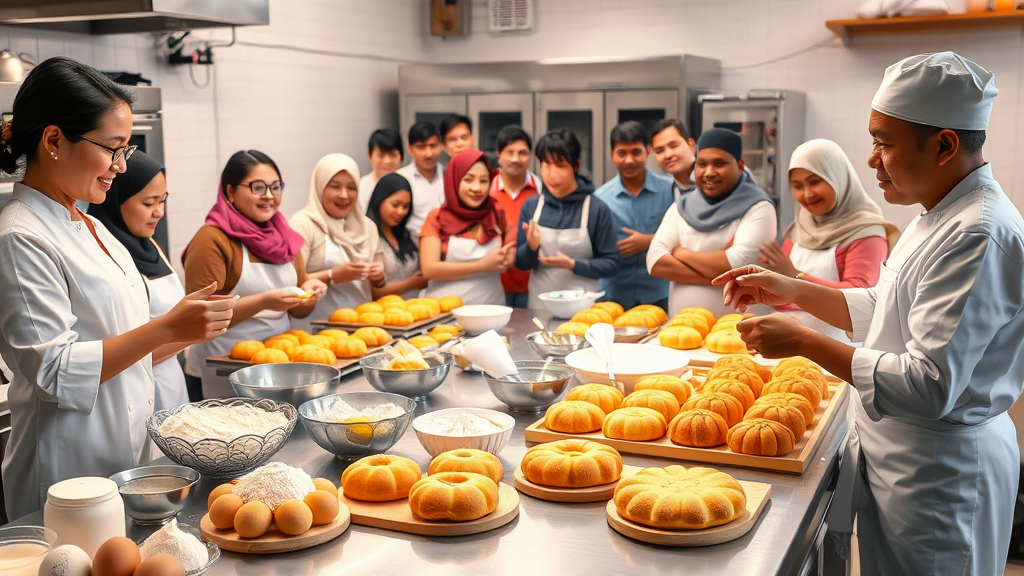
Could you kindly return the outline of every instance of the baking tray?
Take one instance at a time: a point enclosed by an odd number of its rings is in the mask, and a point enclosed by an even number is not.
[[[331,328],[335,328],[350,331],[367,327],[376,327],[384,329],[391,335],[406,338],[429,331],[433,326],[444,323],[453,318],[455,316],[450,312],[442,312],[442,313],[429,319],[421,320],[405,326],[398,326],[379,324],[368,324],[337,322],[332,322],[328,320],[314,320],[310,322],[311,325],[321,327],[322,329]]]
[[[524,434],[526,442],[534,444],[569,439],[580,439],[594,441],[613,447],[621,453],[660,457],[664,458],[797,474],[802,474],[808,467],[811,459],[840,410],[838,409],[847,395],[850,387],[846,382],[826,374],[832,394],[828,400],[823,399],[816,410],[814,423],[810,425],[802,438],[798,439],[793,450],[785,455],[772,457],[737,454],[724,445],[711,448],[702,448],[682,446],[674,443],[666,435],[657,440],[644,442],[605,438],[601,431],[583,434],[571,434],[552,431],[545,427],[543,418],[527,427]],[[695,376],[707,372],[697,368]]]

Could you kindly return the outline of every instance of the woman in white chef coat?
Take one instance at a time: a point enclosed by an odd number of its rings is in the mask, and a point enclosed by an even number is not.
[[[762,266],[783,275],[838,289],[876,286],[881,265],[899,236],[896,226],[884,220],[877,204],[867,196],[851,162],[837,143],[826,139],[815,139],[802,144],[793,152],[789,166],[789,184],[798,207],[796,218],[786,231],[782,247],[773,241],[761,246],[759,260]],[[777,309],[798,318],[805,325],[844,342],[850,342],[846,332],[821,321],[795,306],[782,306]]]
[[[292,229],[279,211],[284,184],[276,164],[270,157],[256,150],[243,150],[231,155],[222,173],[216,203],[183,255],[186,289],[216,281],[219,295],[239,296],[231,326],[225,334],[213,341],[190,347],[185,373],[192,378],[201,378],[203,397],[210,398],[235,396],[227,379],[205,364],[208,357],[227,354],[236,343],[245,340],[262,340],[290,329],[289,316],[307,317],[326,290],[326,285],[317,279],[306,277],[305,264],[301,256],[302,237]]]
[[[669,280],[669,316],[687,307],[702,307],[719,316],[731,312],[723,305],[720,288],[711,286],[711,279],[734,267],[756,263],[761,245],[774,239],[777,231],[776,211],[770,199],[744,170],[742,158],[742,142],[738,134],[727,129],[715,128],[704,132],[697,141],[695,169],[696,188],[681,195],[673,208],[667,211],[650,245],[647,255],[647,268],[651,275]],[[754,313],[767,313],[770,308],[760,307]]]
[[[0,171],[21,176],[13,196],[0,214],[0,354],[14,373],[9,395],[13,425],[3,467],[5,500],[8,517],[14,519],[41,508],[50,485],[75,476],[106,476],[138,465],[147,442],[145,423],[154,410],[152,360],[189,342],[206,340],[224,332],[230,321],[234,301],[205,301],[215,285],[189,295],[158,319],[151,320],[146,285],[127,249],[99,222],[76,209],[75,201],[102,203],[116,177],[124,171],[135,146],[130,146],[133,94],[90,67],[63,57],[46,60],[28,74],[14,101],[12,118],[0,127]]]
[[[159,245],[152,239],[157,224],[163,217],[168,193],[164,167],[142,151],[135,151],[124,173],[115,178],[103,203],[90,205],[88,214],[101,222],[120,242],[128,251],[146,282],[150,306],[150,318],[154,319],[164,315],[185,296],[184,286]],[[163,355],[153,357],[154,395],[154,411],[165,410],[190,402],[183,372],[177,360],[177,350],[168,350]]]
[[[423,273],[429,280],[425,295],[430,297],[459,296],[465,304],[483,304],[504,305],[505,300],[500,275],[512,265],[515,255],[515,246],[505,243],[506,228],[504,216],[489,193],[491,170],[485,155],[480,150],[468,149],[453,156],[444,173],[445,203],[428,214],[420,233],[420,263]]]
[[[862,575],[1002,574],[1007,556],[1019,475],[1019,453],[1013,425],[1006,411],[1020,395],[1024,378],[1024,219],[996,182],[981,152],[996,90],[993,74],[953,52],[915,55],[889,67],[873,100],[869,125],[874,147],[869,162],[889,203],[924,207],[909,225],[884,263],[877,287],[839,290],[789,278],[754,266],[733,270],[715,281],[725,287],[725,301],[741,310],[750,303],[793,304],[865,341],[858,349],[813,331],[786,314],[744,320],[737,327],[747,344],[769,358],[803,354],[853,385],[854,418],[828,521],[829,528],[848,539],[856,516]]]
[[[387,283],[376,225],[357,208],[359,171],[355,161],[347,155],[334,153],[324,156],[317,162],[311,178],[309,195],[305,207],[290,218],[289,224],[304,240],[300,253],[308,276],[326,284],[328,288],[310,315],[304,318],[292,317],[291,328],[310,330],[309,320],[325,320],[338,308],[354,308],[363,303],[373,300],[372,287],[381,288]]]

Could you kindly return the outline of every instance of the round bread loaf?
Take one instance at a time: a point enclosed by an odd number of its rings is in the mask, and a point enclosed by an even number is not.
[[[635,475],[620,481],[614,492],[613,501],[619,515],[628,520],[656,528],[697,530],[725,524],[741,516],[746,508],[746,495],[738,481],[730,475],[711,468],[695,467],[688,469],[675,464],[664,468],[646,468]]]
[[[621,456],[615,449],[600,443],[579,439],[570,439],[537,445],[530,448],[523,457],[520,466],[524,476],[532,483],[545,486],[577,488],[608,484],[617,481],[621,474],[623,466]]]

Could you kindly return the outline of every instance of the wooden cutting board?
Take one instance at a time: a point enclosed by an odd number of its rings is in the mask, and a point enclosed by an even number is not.
[[[577,488],[567,488],[544,486],[529,481],[525,476],[521,468],[517,467],[514,472],[515,486],[518,491],[539,499],[556,502],[578,503],[606,501],[611,499],[618,481],[596,486]],[[624,465],[619,480],[633,476],[642,469],[641,467]]]
[[[367,502],[351,499],[341,495],[340,499],[351,509],[352,523],[407,533],[430,536],[461,536],[475,534],[491,530],[508,524],[518,516],[520,499],[517,490],[502,482],[499,486],[499,500],[494,512],[477,520],[460,522],[425,520],[413,514],[407,499],[403,499],[389,502]]]
[[[743,487],[747,498],[746,508],[740,517],[726,524],[701,530],[673,530],[659,529],[642,525],[625,519],[620,516],[613,501],[607,502],[606,513],[608,524],[616,531],[623,535],[636,540],[658,545],[681,547],[694,547],[715,545],[737,539],[751,530],[769,500],[771,493],[771,485],[757,482],[739,481]]]
[[[543,418],[527,427],[524,433],[525,442],[532,444],[569,439],[580,439],[598,442],[613,447],[621,453],[649,456],[719,465],[734,466],[798,474],[802,474],[808,467],[812,456],[823,439],[824,433],[839,414],[838,408],[848,393],[850,386],[843,381],[827,376],[832,393],[831,398],[822,401],[816,411],[814,423],[809,426],[803,437],[798,438],[793,451],[781,456],[758,456],[734,453],[726,446],[707,448],[686,447],[673,443],[666,435],[657,440],[643,442],[605,438],[601,431],[582,434],[571,434],[552,431],[545,427]]]
[[[242,538],[233,530],[221,530],[213,526],[208,514],[204,515],[200,524],[200,531],[203,539],[217,544],[221,549],[248,554],[271,554],[295,551],[313,547],[332,540],[344,532],[349,526],[351,522],[350,510],[344,502],[340,502],[339,512],[334,521],[328,524],[313,527],[302,535],[290,536],[280,533],[273,524],[268,532],[259,538],[250,539]]]
[[[452,318],[453,314],[450,312],[443,312],[438,315],[426,320],[422,320],[403,326],[399,326],[380,324],[370,324],[339,322],[332,322],[328,320],[314,320],[310,322],[311,325],[326,328],[337,328],[350,331],[366,327],[378,327],[383,329],[394,336],[399,336],[406,337],[427,331],[426,328],[443,323]]]

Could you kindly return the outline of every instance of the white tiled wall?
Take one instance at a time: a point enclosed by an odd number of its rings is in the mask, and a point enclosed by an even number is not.
[[[552,57],[693,54],[719,58],[723,63],[723,89],[771,88],[807,92],[807,138],[826,137],[838,141],[854,161],[867,188],[891,219],[903,227],[917,210],[885,205],[873,184],[873,173],[864,163],[871,145],[866,130],[870,99],[886,66],[905,56],[926,51],[955,50],[996,72],[999,90],[985,153],[1002,185],[1019,206],[1024,207],[1024,166],[1014,161],[1024,149],[1019,139],[1024,76],[1024,31],[1017,27],[858,38],[846,48],[823,26],[826,19],[852,16],[862,0],[537,0],[535,31],[500,35],[487,31],[486,0],[471,0],[471,33],[466,37],[442,39],[428,36],[426,0],[275,0],[271,2],[271,26],[239,28],[237,46],[215,49],[216,66],[193,70],[200,84],[212,73],[209,87],[194,87],[187,67],[169,67],[157,38],[150,35],[85,36],[0,26],[0,46],[40,58],[64,54],[106,70],[141,71],[163,89],[166,160],[171,193],[169,216],[172,257],[176,261],[212,204],[221,167],[230,154],[242,148],[259,148],[278,161],[288,185],[283,210],[289,216],[304,205],[312,166],[323,153],[348,152],[366,169],[365,142],[374,127],[397,126],[397,71],[400,61],[433,63],[533,59]],[[230,35],[224,30],[195,32],[196,37],[227,41]],[[821,43],[821,47],[771,64],[758,64]],[[293,51],[280,45],[295,46],[329,54]],[[955,9],[962,10],[963,0],[952,0]]]
[[[39,60],[58,55],[69,56],[107,71],[141,72],[163,90],[166,163],[170,193],[168,217],[172,260],[180,270],[179,256],[212,206],[222,165],[233,152],[242,149],[260,149],[276,160],[288,185],[281,211],[290,216],[305,204],[313,165],[323,154],[342,151],[353,156],[365,170],[369,168],[365,153],[366,141],[373,128],[397,125],[397,73],[399,61],[419,59],[422,48],[422,13],[419,0],[386,0],[367,2],[352,0],[276,0],[271,3],[271,26],[238,28],[238,45],[214,50],[215,67],[195,67],[196,80],[202,85],[208,71],[213,75],[207,88],[196,88],[187,68],[166,65],[166,49],[158,49],[159,39],[152,35],[89,36],[0,26],[0,47],[28,54]],[[195,31],[192,36],[227,42],[231,32],[221,29],[213,31]],[[336,54],[320,54],[283,49],[280,44]],[[366,55],[373,58],[346,56],[337,54]]]
[[[918,210],[885,205],[871,170],[865,165],[871,142],[866,130],[871,100],[886,66],[908,55],[952,49],[994,71],[1000,92],[994,109],[985,153],[1003,187],[1020,208],[1024,208],[1024,192],[1014,188],[1024,186],[1024,164],[1014,161],[1024,153],[1024,142],[1020,142],[1024,54],[1024,32],[1020,26],[962,31],[855,38],[851,47],[844,47],[823,24],[828,19],[853,17],[862,0],[535,0],[535,30],[527,33],[495,34],[487,30],[487,0],[471,0],[471,32],[468,37],[427,39],[425,52],[430,60],[440,62],[511,60],[587,56],[640,56],[689,53],[722,60],[724,90],[763,88],[799,90],[807,93],[807,138],[825,137],[835,140],[848,152],[868,190],[890,218],[903,227]],[[752,66],[825,41],[822,47],[770,65]],[[949,0],[955,11],[963,11],[964,0]]]

